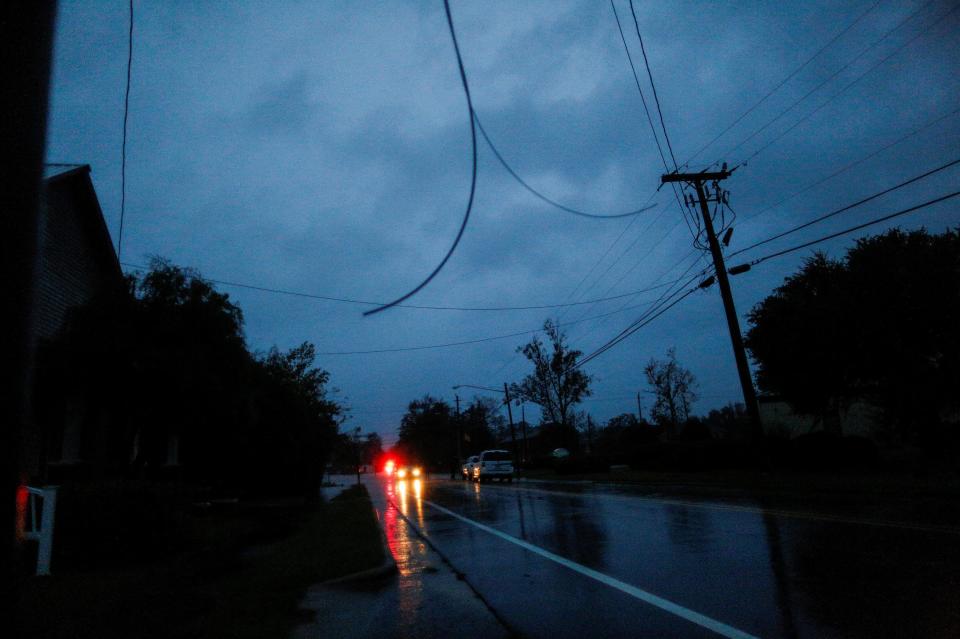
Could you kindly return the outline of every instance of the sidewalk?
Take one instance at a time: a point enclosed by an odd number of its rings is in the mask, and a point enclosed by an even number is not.
[[[397,574],[374,580],[365,580],[310,587],[300,607],[314,613],[314,620],[295,629],[291,639],[384,639],[399,637],[450,639],[450,637],[482,636],[486,639],[509,637],[508,633],[466,583],[458,579],[454,573],[387,501],[381,486],[376,478],[369,477],[364,480],[385,533],[388,549],[397,562]]]

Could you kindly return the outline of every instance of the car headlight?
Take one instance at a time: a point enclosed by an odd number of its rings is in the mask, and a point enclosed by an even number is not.
[[[403,478],[405,477],[407,473],[406,469],[401,468],[397,470],[397,477],[399,478]]]
[[[413,477],[419,477],[421,474],[421,469],[418,467],[414,467],[411,472]]]

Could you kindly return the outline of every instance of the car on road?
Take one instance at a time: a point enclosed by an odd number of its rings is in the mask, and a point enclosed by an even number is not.
[[[483,482],[497,479],[504,481],[512,482],[514,471],[512,460],[512,456],[509,451],[496,449],[498,450],[487,450],[482,452],[473,470],[473,479],[478,482]]]
[[[465,461],[461,469],[464,480],[473,480],[473,470],[479,460],[479,456],[469,456]]]
[[[396,468],[395,475],[398,480],[411,479],[419,479],[423,474],[422,468],[420,466],[411,464],[399,464]]]

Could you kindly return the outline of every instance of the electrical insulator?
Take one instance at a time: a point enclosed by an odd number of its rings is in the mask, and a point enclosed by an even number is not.
[[[715,281],[715,277],[712,275],[700,282],[699,288],[704,289],[709,288]]]
[[[752,268],[749,263],[745,263],[728,269],[728,273],[731,275],[737,275],[748,271]]]
[[[723,236],[722,241],[725,247],[729,245],[733,231],[733,227],[729,227],[726,231]]]

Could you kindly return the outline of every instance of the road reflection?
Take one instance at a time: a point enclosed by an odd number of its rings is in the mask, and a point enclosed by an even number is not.
[[[418,523],[422,528],[424,522],[423,503],[424,482],[419,478],[414,480],[403,479],[386,481],[384,487],[388,500],[384,519],[388,547],[396,562],[399,574],[398,587],[398,620],[401,628],[414,628],[425,603],[422,574],[427,566],[427,547],[421,538],[414,533],[408,523],[399,514],[410,517],[410,502],[413,501]]]

